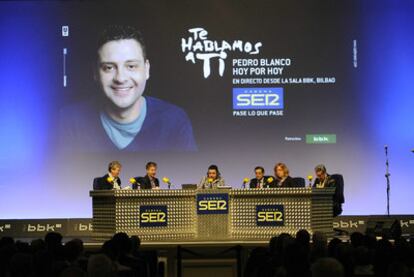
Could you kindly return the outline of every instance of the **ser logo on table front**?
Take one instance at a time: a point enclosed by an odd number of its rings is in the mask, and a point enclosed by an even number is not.
[[[168,222],[168,216],[167,207],[166,205],[152,206],[148,206],[142,205],[144,206],[140,206],[140,216],[139,220],[140,224],[140,227],[156,227],[167,226]]]
[[[212,210],[210,211],[217,210],[226,210],[227,208],[227,202],[223,200],[203,200],[199,202],[199,209],[202,210]]]
[[[283,205],[257,205],[256,208],[256,222],[258,226],[283,226],[284,224],[284,209]]]
[[[166,213],[162,212],[145,212],[141,214],[141,222],[144,223],[164,222],[166,222]]]
[[[198,194],[197,197],[197,213],[200,214],[227,214],[228,212],[228,194]]]

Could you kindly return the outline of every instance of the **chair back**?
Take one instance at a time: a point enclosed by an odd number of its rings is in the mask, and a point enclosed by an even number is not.
[[[301,177],[295,177],[293,178],[292,178],[294,182],[296,185],[296,187],[305,187],[306,185],[305,179]]]

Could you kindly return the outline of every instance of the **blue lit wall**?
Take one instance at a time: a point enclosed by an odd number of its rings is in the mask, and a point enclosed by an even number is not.
[[[358,81],[361,85],[361,109],[364,116],[360,119],[364,122],[367,137],[366,174],[360,177],[367,180],[365,185],[370,187],[365,200],[374,213],[385,213],[386,204],[386,190],[384,144],[389,146],[391,181],[391,213],[413,213],[412,199],[414,182],[414,153],[410,153],[414,146],[414,31],[413,4],[409,1],[391,1],[387,4],[372,5],[370,1],[365,1],[362,7],[360,50],[359,55],[360,74]],[[352,209],[354,213],[358,213],[358,209]]]
[[[1,86],[0,117],[0,174],[3,180],[0,184],[1,195],[0,208],[3,217],[34,217],[45,215],[50,207],[46,208],[42,205],[48,197],[48,192],[45,188],[48,173],[47,169],[50,158],[48,147],[52,142],[49,134],[55,131],[51,128],[53,120],[52,113],[57,79],[57,64],[54,42],[54,32],[59,30],[48,21],[53,20],[53,15],[43,4],[2,3],[0,11],[0,35],[1,39],[0,48],[0,66],[1,70],[0,79]]]

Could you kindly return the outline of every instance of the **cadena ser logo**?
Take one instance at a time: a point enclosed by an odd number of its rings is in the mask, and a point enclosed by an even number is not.
[[[216,194],[209,193],[207,194],[197,194],[197,213],[200,214],[227,214],[228,212],[228,194],[224,193]]]
[[[283,226],[284,224],[284,209],[283,205],[276,204],[274,205],[257,205],[256,208],[256,218],[257,226]]]
[[[194,65],[197,60],[203,62],[203,74],[204,78],[209,78],[211,71],[211,61],[217,59],[218,61],[218,72],[220,76],[223,76],[225,68],[225,60],[227,57],[229,51],[244,53],[251,55],[259,54],[262,43],[258,42],[253,43],[248,41],[236,40],[232,41],[222,40],[212,40],[208,38],[208,31],[200,27],[192,28],[188,30],[190,36],[181,39],[181,49],[185,56],[185,61],[191,61]]]
[[[167,206],[165,205],[143,205],[139,208],[140,213],[139,217],[140,227],[158,227],[167,226],[168,224],[168,213]]]
[[[282,110],[284,107],[283,88],[279,87],[271,87],[267,88],[263,87],[252,87],[248,88],[233,88],[233,110]]]

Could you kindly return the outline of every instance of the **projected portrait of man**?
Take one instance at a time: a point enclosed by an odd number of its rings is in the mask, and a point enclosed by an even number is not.
[[[166,150],[193,151],[197,149],[190,120],[184,110],[172,104],[156,98],[145,95],[146,83],[150,76],[150,63],[146,53],[146,48],[142,35],[136,28],[129,26],[110,26],[103,30],[99,38],[97,48],[97,55],[94,78],[98,88],[96,101],[90,101],[63,109],[61,114],[63,141],[70,145],[93,151],[119,150],[128,151]]]

